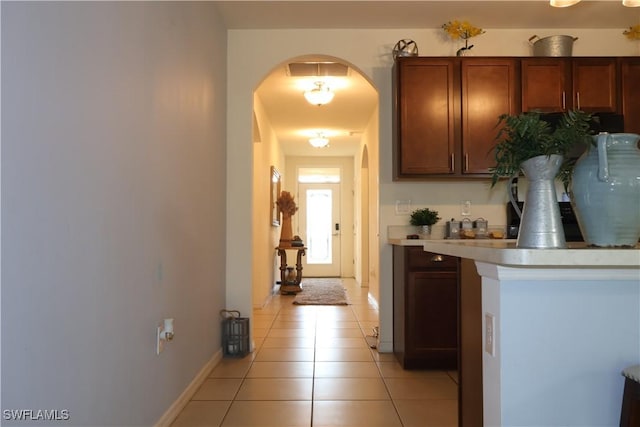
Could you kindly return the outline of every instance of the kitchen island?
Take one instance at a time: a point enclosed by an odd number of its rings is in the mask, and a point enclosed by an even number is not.
[[[569,243],[567,249],[517,249],[514,241],[500,240],[421,240],[425,251],[474,260],[482,285],[482,310],[477,322],[482,324],[483,425],[488,426],[587,426],[613,426],[619,423],[623,386],[622,369],[640,362],[640,249],[610,249],[588,248],[582,243]],[[389,243],[410,246],[411,241],[397,240]],[[460,386],[465,387],[464,372]]]

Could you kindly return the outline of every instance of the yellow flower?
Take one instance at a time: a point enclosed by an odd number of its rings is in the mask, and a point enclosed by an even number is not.
[[[640,24],[637,25],[629,27],[629,29],[624,31],[623,33],[628,39],[633,40],[640,40]]]
[[[475,27],[467,21],[462,21],[454,20],[442,25],[442,27],[447,34],[454,40],[461,39],[466,40],[484,33],[485,32],[482,28]]]

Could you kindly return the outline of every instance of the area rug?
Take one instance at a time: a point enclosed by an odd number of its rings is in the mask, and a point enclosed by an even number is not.
[[[328,278],[310,278],[302,280],[301,285],[302,291],[296,294],[293,304],[300,305],[349,305],[345,289],[340,279]]]

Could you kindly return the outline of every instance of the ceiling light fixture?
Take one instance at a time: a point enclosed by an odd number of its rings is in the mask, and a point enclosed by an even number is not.
[[[550,0],[550,5],[553,7],[568,7],[576,4],[580,2],[582,0]]]
[[[322,133],[318,133],[318,135],[309,139],[309,143],[315,148],[322,148],[327,147],[329,143],[329,139],[325,137]]]
[[[312,104],[319,106],[324,105],[330,102],[333,98],[335,94],[330,89],[325,83],[321,81],[317,81],[314,88],[303,93],[307,101]]]
[[[574,5],[580,2],[582,0],[550,0],[550,5],[554,7],[566,7]],[[630,7],[640,7],[640,0],[622,0],[623,6]]]

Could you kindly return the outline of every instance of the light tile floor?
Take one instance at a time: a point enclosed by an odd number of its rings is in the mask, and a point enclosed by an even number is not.
[[[292,304],[294,296],[276,294],[266,308],[254,310],[252,323],[256,351],[242,359],[225,358],[215,368],[174,422],[172,426],[221,426],[228,427],[277,426],[350,427],[399,426],[410,427],[457,426],[457,376],[455,372],[403,370],[391,354],[380,353],[370,348],[364,336],[372,335],[378,319],[377,309],[368,302],[367,288],[359,288],[353,279],[341,279],[349,295],[350,306],[298,306]]]

